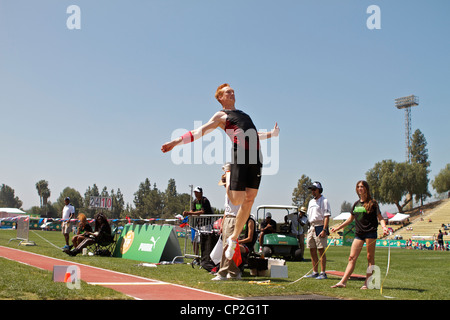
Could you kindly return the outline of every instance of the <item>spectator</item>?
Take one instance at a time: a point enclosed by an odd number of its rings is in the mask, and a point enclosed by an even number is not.
[[[237,266],[233,259],[229,260],[225,257],[225,252],[227,244],[226,239],[234,232],[236,217],[238,211],[240,206],[238,205],[233,205],[225,191],[225,209],[224,216],[222,220],[221,228],[221,232],[223,247],[223,252],[221,257],[219,270],[216,275],[212,280],[215,281],[221,281],[229,279],[237,280],[241,278],[239,266]],[[226,187],[226,174],[223,174],[219,184]]]
[[[72,239],[73,246],[71,247],[77,247],[86,237],[86,232],[92,232],[92,228],[88,222],[86,216],[82,213],[81,212],[78,216],[79,224],[77,229],[77,233]]]
[[[444,235],[442,231],[440,229],[437,237],[439,250],[445,250],[444,245],[443,237]]]
[[[192,202],[191,211],[184,211],[183,214],[184,216],[191,215],[212,214],[214,214],[213,213],[209,200],[205,197],[203,195],[203,189],[199,186],[197,186],[194,190],[195,200]]]
[[[378,221],[381,223],[384,235],[388,234],[385,221],[382,216],[378,204],[371,196],[368,183],[362,180],[356,184],[356,192],[359,198],[359,200],[355,202],[351,211],[351,216],[343,223],[330,231],[335,232],[355,221],[355,237],[352,244],[348,261],[349,261],[343,277],[339,282],[330,288],[345,288],[348,280],[353,272],[359,255],[365,243],[367,249],[368,271],[370,267],[375,265],[375,251],[377,235]],[[366,279],[361,289],[367,289],[367,282],[372,273],[371,271],[366,274]]]
[[[241,253],[245,255],[246,256],[251,253],[254,252],[254,246],[257,240],[256,223],[252,215],[251,214],[249,218],[247,221],[239,238],[239,242]]]
[[[211,207],[210,202],[207,198],[203,196],[203,191],[202,187],[198,186],[194,190],[195,200],[192,202],[191,211],[184,211],[183,216],[195,215],[197,216],[207,214],[205,215],[209,215],[214,214]],[[199,230],[204,228],[204,231],[211,231],[207,230],[211,224],[203,218],[201,222],[196,221],[191,224],[192,243],[195,255],[199,255],[199,251],[200,235]]]
[[[95,225],[94,232],[85,232],[86,237],[75,249],[64,251],[71,256],[75,256],[82,251],[82,249],[87,247],[95,243],[100,243],[113,241],[112,231],[109,223],[106,216],[102,213],[98,213],[95,218]]]
[[[276,231],[276,223],[272,218],[271,212],[267,212],[265,215],[265,220],[261,223],[261,227],[259,237],[259,246],[260,244],[259,250],[260,254],[262,251],[264,237],[266,234],[270,234]]]
[[[61,249],[66,250],[70,250],[69,239],[70,230],[72,226],[71,224],[71,220],[75,215],[75,210],[74,206],[70,203],[70,198],[66,197],[64,201],[65,205],[62,210],[62,223],[61,227],[62,231],[65,241],[66,245]]]
[[[305,207],[301,207],[299,211],[289,214],[285,216],[285,221],[291,221],[291,227],[290,234],[295,237],[296,237],[298,241],[299,247],[301,250],[301,255],[303,258],[304,252],[304,226],[307,224],[306,209]]]
[[[321,183],[316,180],[309,188],[311,191],[313,196],[308,205],[308,219],[310,227],[309,226],[307,237],[307,246],[310,250],[313,268],[313,272],[306,277],[311,278],[315,278],[319,280],[327,279],[326,271],[326,260],[325,249],[327,245],[328,229],[329,220],[331,215],[331,209],[328,200],[322,195],[323,189]],[[318,271],[319,259],[318,254],[319,252],[321,270],[320,275]]]

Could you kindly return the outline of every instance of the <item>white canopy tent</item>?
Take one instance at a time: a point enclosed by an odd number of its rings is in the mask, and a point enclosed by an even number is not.
[[[401,222],[411,217],[407,214],[397,213],[394,217],[389,219],[389,222]]]
[[[346,220],[350,217],[351,213],[349,212],[343,212],[337,216],[331,219],[336,220]]]
[[[0,218],[13,217],[24,215],[26,215],[26,212],[16,208],[0,208]]]

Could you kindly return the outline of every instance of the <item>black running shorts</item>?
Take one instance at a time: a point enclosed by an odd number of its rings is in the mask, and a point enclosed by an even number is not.
[[[231,163],[231,167],[230,169],[231,173],[230,186],[230,190],[237,191],[244,191],[248,188],[258,189],[261,181],[261,170],[262,168],[261,164],[243,164]]]

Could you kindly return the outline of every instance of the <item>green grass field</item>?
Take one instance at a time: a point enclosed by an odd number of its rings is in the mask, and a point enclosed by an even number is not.
[[[303,279],[291,285],[291,283],[306,274],[312,267],[307,249],[304,262],[287,262],[289,279],[272,279],[265,277],[252,277],[246,269],[241,281],[228,281],[220,282],[210,281],[214,276],[199,267],[192,268],[190,264],[160,265],[154,269],[137,265],[142,262],[112,257],[82,256],[70,257],[49,243],[62,247],[64,243],[61,232],[30,231],[28,239],[36,242],[36,246],[18,246],[18,241],[7,242],[16,236],[16,230],[0,230],[0,245],[28,251],[85,264],[137,275],[237,297],[273,296],[315,294],[346,299],[371,300],[450,300],[450,281],[448,277],[448,267],[450,263],[450,252],[434,251],[419,251],[400,249],[391,249],[390,271],[383,285],[383,295],[377,290],[360,290],[362,280],[350,280],[345,289],[333,289],[329,288],[340,279],[331,275],[327,280]],[[62,283],[53,283],[52,272],[42,270],[0,258],[0,299],[29,300],[122,299],[129,298],[110,289],[82,283],[81,290],[70,290]],[[350,247],[330,247],[327,252],[327,270],[345,271]],[[388,249],[377,247],[375,260],[381,271],[381,277],[383,281],[386,272],[388,253]],[[364,248],[358,261],[355,273],[364,275],[367,264]],[[270,285],[251,284],[250,281],[260,281],[271,279]]]

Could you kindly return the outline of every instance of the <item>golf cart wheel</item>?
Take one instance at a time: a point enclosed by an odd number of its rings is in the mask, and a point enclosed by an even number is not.
[[[302,251],[301,249],[296,249],[293,255],[293,260],[296,261],[301,261],[303,260]]]
[[[264,246],[262,250],[262,255],[263,253],[264,257],[271,257],[272,255],[272,249],[270,247]]]

